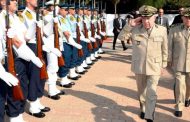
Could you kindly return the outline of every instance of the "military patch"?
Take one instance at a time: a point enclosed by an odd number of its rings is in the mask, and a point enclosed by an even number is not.
[[[24,17],[20,14],[18,14],[18,17],[21,22],[24,23]]]
[[[75,21],[75,18],[72,16],[70,16],[70,20],[73,21]]]
[[[65,23],[64,24],[66,23],[64,18],[61,18],[61,23]]]
[[[33,18],[32,14],[28,11],[25,12],[26,17],[30,20],[34,19]]]

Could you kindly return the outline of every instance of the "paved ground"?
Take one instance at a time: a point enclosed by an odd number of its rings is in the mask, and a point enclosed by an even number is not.
[[[28,122],[145,122],[139,118],[139,107],[138,100],[136,94],[136,85],[134,75],[130,70],[131,54],[131,49],[126,51],[122,51],[121,44],[118,44],[118,47],[116,47],[116,51],[111,50],[112,43],[108,42],[104,44],[104,49],[107,53],[102,55],[103,58],[96,62],[93,66],[82,78],[78,80],[73,88],[69,89],[64,89],[66,95],[62,96],[59,101],[54,101],[50,99],[49,100],[46,96],[42,98],[42,103],[50,107],[51,111],[47,113],[45,118],[41,119],[38,119],[28,115],[28,113],[24,114],[24,119]],[[172,88],[173,86],[173,80],[170,74],[166,71],[165,71],[159,83],[158,90],[157,88],[158,98],[156,112],[155,122],[190,122],[190,108],[185,108],[183,114],[183,118],[177,118],[173,116],[174,108],[174,100]],[[61,87],[58,88],[62,89]]]

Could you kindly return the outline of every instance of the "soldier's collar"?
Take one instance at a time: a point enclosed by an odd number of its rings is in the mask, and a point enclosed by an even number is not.
[[[35,11],[30,10],[28,7],[25,8],[26,10],[27,11],[31,14],[36,14]]]

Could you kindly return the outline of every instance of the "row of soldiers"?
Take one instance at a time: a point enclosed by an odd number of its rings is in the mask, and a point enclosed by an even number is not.
[[[0,114],[0,122],[4,122],[4,114],[5,111],[11,122],[24,122],[22,115],[24,113],[26,101],[29,103],[29,114],[36,117],[41,118],[45,117],[45,112],[49,112],[50,108],[43,105],[40,101],[44,94],[45,81],[48,85],[48,94],[49,98],[56,100],[60,99],[60,95],[65,95],[64,91],[59,90],[56,86],[56,81],[59,80],[62,87],[70,88],[76,84],[69,79],[76,80],[89,69],[92,64],[100,58],[102,57],[98,55],[104,53],[102,49],[102,41],[106,38],[105,29],[105,24],[103,16],[99,18],[98,9],[91,9],[85,6],[78,7],[76,16],[75,10],[76,6],[72,5],[61,4],[52,0],[45,3],[45,8],[38,9],[38,0],[26,0],[26,8],[22,12],[15,14],[17,10],[17,0],[0,0],[2,10],[0,14],[0,56],[1,63],[0,64],[0,107],[1,105]],[[14,59],[13,63],[10,63],[10,54],[11,47]],[[13,70],[9,70],[11,66],[13,66]],[[38,15],[40,11],[41,15]],[[42,42],[40,44],[40,38]],[[21,92],[16,92],[20,90]]]

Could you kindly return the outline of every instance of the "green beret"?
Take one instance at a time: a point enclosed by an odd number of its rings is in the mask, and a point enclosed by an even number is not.
[[[155,14],[156,12],[157,14],[157,8],[151,6],[145,5],[143,5],[143,6],[139,8],[139,12],[141,16],[145,16],[149,17]]]
[[[182,16],[186,16],[189,17],[190,15],[190,6],[189,8],[185,8],[182,12]]]

